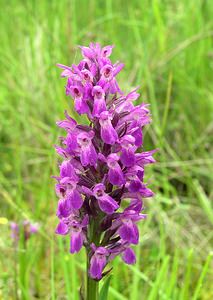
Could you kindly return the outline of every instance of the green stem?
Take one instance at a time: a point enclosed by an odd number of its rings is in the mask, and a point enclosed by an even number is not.
[[[87,264],[87,296],[86,300],[98,300],[98,290],[99,282],[94,280],[91,278],[90,278],[88,274],[89,270],[89,261]]]
[[[90,254],[88,250],[87,253],[87,292],[87,296],[86,300],[98,300],[99,294],[98,295],[99,282],[94,280],[89,276],[90,260]],[[97,246],[99,245],[100,239],[100,235],[98,231],[99,225],[99,220],[98,220],[95,218],[91,220],[89,231],[89,240],[90,244],[93,243]]]
[[[18,273],[17,269],[18,265],[18,254],[16,242],[14,239],[14,252],[15,256],[14,261],[14,281],[15,285],[14,283],[15,293],[15,299],[17,300],[19,299],[18,294]]]
[[[21,288],[21,299],[25,300],[28,298],[27,291],[26,273],[27,271],[27,257],[26,241],[24,236],[24,232],[25,231],[21,230],[20,235],[19,246],[20,244],[19,261],[19,276]]]

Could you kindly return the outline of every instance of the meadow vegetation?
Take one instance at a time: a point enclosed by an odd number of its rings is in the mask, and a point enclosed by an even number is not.
[[[0,75],[0,217],[6,217],[10,222],[28,219],[41,223],[41,230],[28,241],[26,251],[21,244],[16,252],[13,247],[8,225],[0,225],[0,300],[15,299],[22,289],[25,299],[79,299],[79,290],[84,281],[85,261],[84,249],[77,255],[69,255],[69,239],[53,234],[58,220],[55,215],[57,201],[54,191],[54,181],[50,176],[58,173],[57,164],[59,160],[53,146],[64,132],[56,127],[55,121],[63,119],[64,109],[77,118],[73,111],[72,100],[64,95],[65,80],[60,78],[60,72],[55,63],[70,65],[81,60],[77,45],[88,45],[91,41],[115,45],[112,59],[125,62],[125,69],[117,78],[125,93],[140,84],[141,101],[149,103],[153,121],[146,131],[144,139],[144,150],[160,148],[155,156],[157,163],[146,168],[146,180],[157,196],[144,202],[148,216],[140,225],[141,240],[139,246],[135,248],[137,255],[137,265],[125,266],[118,257],[114,262],[109,293],[109,300],[167,300],[213,300],[213,270],[212,266],[213,224],[212,196],[213,164],[212,148],[213,136],[213,50],[212,46],[213,30],[213,2],[197,0],[165,1],[156,0],[106,1],[90,0],[34,1],[0,0]]]

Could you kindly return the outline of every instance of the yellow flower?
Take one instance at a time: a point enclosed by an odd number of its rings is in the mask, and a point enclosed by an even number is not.
[[[0,225],[4,225],[8,224],[8,219],[4,217],[0,217]]]

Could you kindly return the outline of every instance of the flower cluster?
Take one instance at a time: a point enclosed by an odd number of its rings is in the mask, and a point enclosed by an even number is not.
[[[89,125],[79,124],[65,112],[66,119],[56,124],[67,132],[66,137],[61,137],[61,146],[55,146],[58,154],[63,157],[63,161],[60,165],[60,176],[56,177],[56,193],[59,198],[57,213],[59,220],[56,233],[63,235],[69,234],[71,238],[70,245],[70,253],[79,252],[83,245],[87,248],[90,264],[89,274],[93,279],[100,280],[104,275],[103,271],[107,263],[120,253],[124,262],[128,264],[135,264],[136,257],[131,246],[139,243],[139,231],[136,223],[146,216],[142,214],[143,206],[143,198],[150,197],[154,194],[143,181],[144,175],[144,166],[154,162],[152,155],[155,151],[142,152],[143,139],[142,130],[144,126],[150,122],[150,114],[146,104],[135,105],[132,103],[140,97],[136,89],[126,95],[120,90],[116,78],[117,74],[121,71],[124,65],[118,62],[113,64],[109,58],[114,46],[108,46],[101,48],[99,44],[90,44],[90,47],[81,47],[83,58],[78,65],[73,65],[69,67],[62,65],[57,65],[63,69],[61,77],[67,77],[66,94],[74,98],[74,108],[79,115],[86,114],[89,120]]]
[[[37,233],[40,227],[41,226],[37,223],[32,223],[28,220],[25,220],[20,223],[20,224],[13,222],[10,223],[11,233],[11,237],[15,242],[16,243],[19,241],[21,233],[22,234],[23,234],[24,241],[27,241],[33,234]]]

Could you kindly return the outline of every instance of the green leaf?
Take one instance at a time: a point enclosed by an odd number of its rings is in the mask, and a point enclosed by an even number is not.
[[[198,180],[194,180],[193,183],[194,189],[198,197],[198,199],[200,202],[201,206],[206,214],[206,215],[211,223],[213,224],[213,212],[210,200],[206,195],[203,188],[200,184]]]
[[[111,276],[109,276],[104,283],[101,289],[99,296],[99,300],[107,300],[109,287],[111,278]]]
[[[185,300],[189,299],[190,287],[190,283],[192,276],[192,272],[193,254],[193,249],[190,249],[188,255],[186,266],[185,274],[183,284],[181,291],[180,299]]]
[[[207,258],[203,268],[201,274],[197,283],[195,291],[192,299],[195,300],[197,300],[201,291],[203,283],[209,268],[213,255],[213,253],[211,252],[210,252]]]
[[[149,295],[148,300],[152,300],[159,299],[158,296],[159,291],[161,283],[162,281],[163,283],[166,279],[167,281],[168,271],[170,257],[169,256],[165,256],[165,257],[162,264],[160,269],[158,273],[156,279],[152,288]]]

